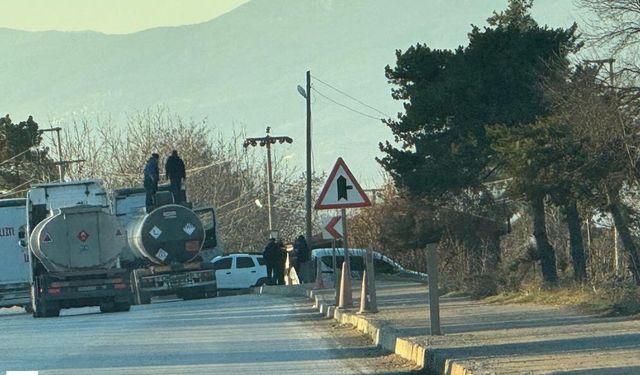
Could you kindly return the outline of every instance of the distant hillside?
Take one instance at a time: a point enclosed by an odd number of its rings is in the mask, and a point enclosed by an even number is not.
[[[438,48],[451,48],[465,42],[470,23],[482,25],[493,9],[504,9],[507,0],[353,0],[343,1],[321,0],[253,0],[244,5],[209,22],[190,26],[159,28],[126,35],[108,35],[92,32],[28,32],[0,29],[0,80],[4,89],[0,101],[0,113],[11,113],[14,119],[20,119],[31,113],[42,124],[55,120],[67,121],[74,116],[108,113],[120,120],[128,113],[161,104],[186,117],[206,118],[219,128],[244,127],[250,136],[260,136],[268,124],[278,133],[294,137],[294,145],[284,153],[294,153],[293,161],[302,168],[304,161],[304,99],[297,93],[296,86],[304,83],[305,71],[311,68],[312,74],[392,116],[402,107],[390,98],[390,88],[384,76],[384,66],[394,63],[396,49],[404,49],[420,41]],[[330,169],[337,156],[342,156],[365,185],[379,181],[379,169],[373,159],[378,154],[377,142],[392,138],[386,127],[379,122],[347,110],[314,93],[313,109],[315,167],[320,170]],[[556,25],[568,25],[571,1],[538,0],[535,7],[556,18],[541,20]],[[313,82],[316,90],[353,108],[374,116],[379,114],[350,100],[318,82]]]

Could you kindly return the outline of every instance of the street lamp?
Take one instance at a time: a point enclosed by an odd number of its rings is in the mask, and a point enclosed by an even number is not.
[[[273,185],[271,151],[271,145],[278,143],[282,144],[285,143],[291,143],[293,142],[292,138],[285,136],[271,136],[270,133],[271,128],[267,127],[266,131],[267,135],[265,137],[251,138],[246,138],[243,144],[243,147],[256,146],[267,147],[267,161],[268,183],[268,188],[267,203],[268,215],[269,231],[273,232],[272,203]]]

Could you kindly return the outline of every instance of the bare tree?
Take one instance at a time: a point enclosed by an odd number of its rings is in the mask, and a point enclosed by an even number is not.
[[[584,186],[582,195],[587,197],[595,207],[611,214],[629,259],[629,267],[635,281],[640,284],[640,259],[638,255],[638,247],[631,232],[629,208],[622,200],[624,187],[638,185],[639,175],[637,162],[640,158],[640,140],[635,129],[637,125],[639,104],[637,96],[629,95],[601,84],[597,79],[597,70],[579,67],[564,84],[549,88],[550,98],[554,101],[556,114],[567,125],[572,137],[583,151],[584,164],[573,172],[572,178]]]
[[[127,120],[125,126],[115,126],[110,118],[97,118],[94,122],[84,119],[76,121],[66,133],[64,157],[68,159],[85,159],[85,163],[71,166],[67,174],[72,179],[101,178],[109,188],[138,187],[142,185],[142,170],[151,153],[156,152],[165,157],[176,149],[187,166],[187,194],[196,207],[211,206],[216,209],[219,239],[225,251],[256,251],[261,249],[268,235],[266,212],[255,204],[256,200],[265,200],[266,190],[266,177],[263,155],[256,151],[244,149],[240,146],[245,135],[238,133],[225,137],[205,121],[184,120],[164,107],[133,114]],[[276,158],[277,172],[274,177],[283,192],[296,195],[293,173],[282,160]],[[303,207],[303,199],[279,199],[278,204],[283,212],[295,212]],[[292,220],[281,223],[294,234],[302,229],[291,228],[297,221]]]

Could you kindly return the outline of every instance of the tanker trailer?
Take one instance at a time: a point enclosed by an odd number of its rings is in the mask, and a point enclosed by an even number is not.
[[[147,213],[145,207],[145,190],[138,188],[118,189],[113,192],[111,197],[112,211],[127,229],[129,251],[124,254],[121,259],[123,266],[130,268],[133,288],[136,303],[143,304],[150,303],[153,296],[174,295],[185,300],[215,296],[217,292],[215,276],[211,263],[202,260],[201,253],[203,246],[211,243],[213,230],[213,242],[215,242],[215,224],[210,228],[205,228],[201,219],[187,204],[174,204],[166,186],[161,186],[156,196],[157,208]],[[213,210],[209,209],[212,216]]]
[[[31,298],[34,317],[58,316],[62,308],[93,306],[99,306],[102,312],[129,311],[132,298],[131,289],[127,270],[119,267],[119,257],[126,248],[126,232],[117,219],[108,209],[106,194],[98,180],[34,185],[27,194],[28,227],[27,231],[28,245],[32,269]]]

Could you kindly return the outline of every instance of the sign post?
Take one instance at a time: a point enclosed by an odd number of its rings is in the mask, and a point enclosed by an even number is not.
[[[341,209],[342,233],[342,239],[344,251],[344,259],[341,276],[339,299],[338,308],[352,307],[353,305],[350,272],[350,260],[348,248],[347,218],[346,213],[346,208],[354,208],[367,207],[371,206],[371,202],[358,183],[342,158],[338,158],[322,190],[314,208],[318,210],[323,209]],[[331,225],[324,226],[326,230],[333,235],[332,230],[338,231],[336,229],[337,220]]]
[[[341,225],[342,221],[342,216],[334,216],[332,217],[326,217],[322,219],[322,235],[323,239],[330,239],[332,243],[332,258],[333,280],[333,286],[335,290],[336,301],[336,305],[339,303],[338,298],[339,300],[340,291],[338,285],[337,267],[336,244],[336,240],[340,239],[342,238],[343,230]]]
[[[353,303],[351,283],[351,273],[350,258],[348,249],[347,234],[347,224],[346,209],[342,208],[341,210],[343,238],[342,237],[344,255],[344,259],[342,273],[342,280],[340,292],[340,301],[338,306],[339,308],[352,307]]]
[[[428,278],[429,296],[430,318],[431,335],[441,335],[439,301],[438,278],[438,269],[437,246],[427,246],[427,266]]]

